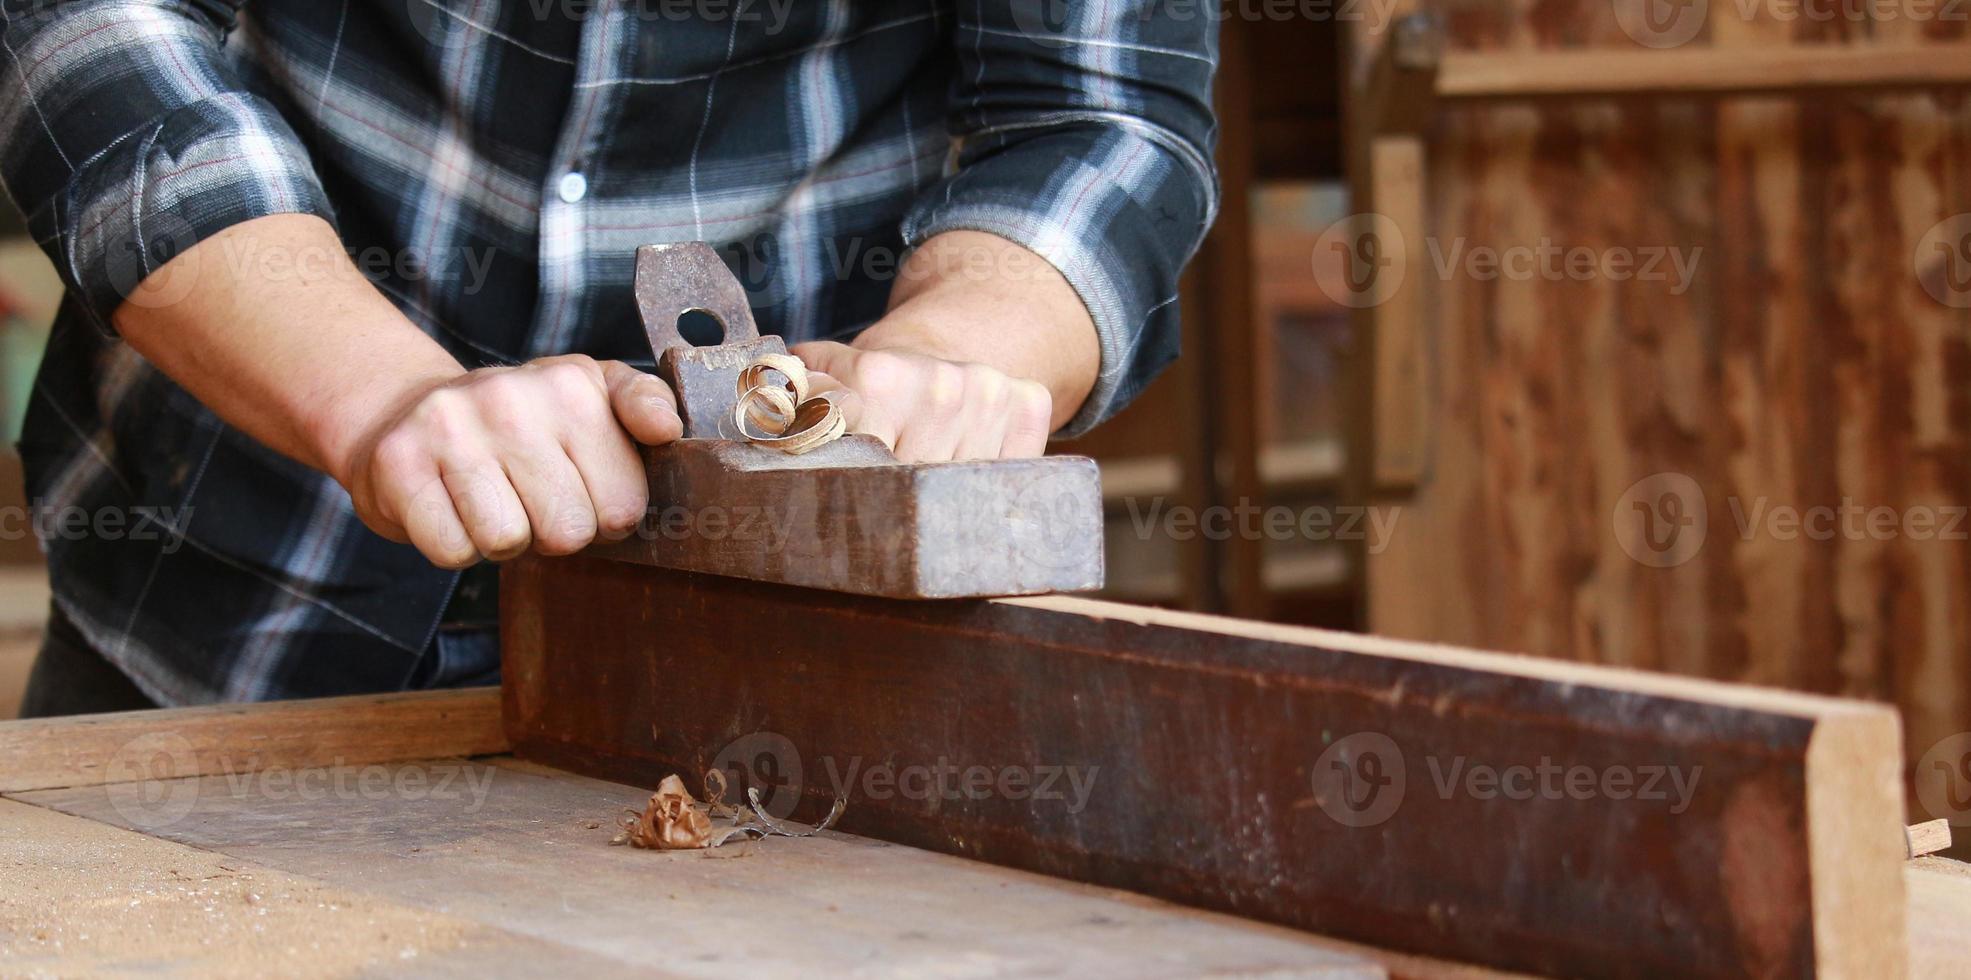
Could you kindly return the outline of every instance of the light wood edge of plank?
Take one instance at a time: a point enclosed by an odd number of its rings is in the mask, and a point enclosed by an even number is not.
[[[1642,694],[1808,719],[1850,715],[1900,727],[1899,715],[1890,705],[1626,668],[1322,629],[1278,624],[1072,596],[1058,595],[997,599],[993,602],[1107,620],[1239,637],[1479,671],[1623,693]],[[1900,759],[1900,749],[1894,749],[1887,758]]]
[[[510,750],[502,725],[499,688],[482,688],[205,706],[0,722],[0,794],[159,778],[499,754]]]
[[[1810,738],[1806,761],[1806,818],[1816,974],[1828,976],[1905,976],[1907,961],[1907,896],[1903,873],[1905,861],[1900,833],[1904,826],[1900,718],[1892,712],[1875,715],[1839,715],[1820,719]]]
[[[1948,819],[1938,818],[1920,823],[1908,825],[1905,829],[1905,857],[1912,859],[1947,849],[1952,844],[1952,831]]]
[[[1440,61],[1436,90],[1439,100],[1584,97],[1627,95],[1719,95],[1739,93],[1781,93],[1833,88],[1917,88],[1971,84],[1971,62],[1961,44],[1819,44],[1760,49],[1689,47],[1672,50],[1605,48],[1446,52]]]

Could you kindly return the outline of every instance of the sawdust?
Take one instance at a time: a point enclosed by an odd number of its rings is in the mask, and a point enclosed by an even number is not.
[[[217,977],[342,977],[373,970],[415,968],[421,958],[462,947],[477,926],[459,919],[389,903],[227,857],[13,801],[0,801],[0,968],[0,976],[93,976],[156,972]]]

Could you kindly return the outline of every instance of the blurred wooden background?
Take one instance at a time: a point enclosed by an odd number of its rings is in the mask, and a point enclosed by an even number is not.
[[[1839,14],[1811,18],[1782,3],[1397,3],[1381,21],[1227,21],[1223,89],[1225,210],[1188,286],[1189,344],[1181,367],[1087,447],[1129,479],[1109,479],[1114,513],[1134,494],[1166,492],[1201,508],[1255,498],[1271,507],[1372,506],[1395,522],[1386,542],[1154,541],[1120,521],[1111,538],[1182,571],[1131,591],[1142,564],[1111,571],[1124,598],[1889,701],[1903,709],[1910,764],[1971,723],[1971,444],[1971,216],[1971,153],[1971,38],[1950,5],[1821,5]],[[1337,303],[1323,276],[1374,276],[1327,252],[1343,216],[1368,211],[1403,245],[1401,284],[1363,310]],[[1657,263],[1662,276],[1487,273],[1457,257],[1546,246]],[[1391,45],[1392,25],[1417,12],[1431,32]],[[1136,480],[1156,451],[1173,461],[1161,484]],[[1961,757],[1942,778],[1971,780]]]

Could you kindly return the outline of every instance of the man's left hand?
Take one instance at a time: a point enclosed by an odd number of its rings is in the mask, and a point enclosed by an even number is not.
[[[1051,264],[1011,241],[979,231],[954,231],[934,236],[914,252],[899,270],[888,313],[849,344],[825,341],[800,344],[790,349],[814,371],[812,393],[833,393],[851,429],[881,438],[905,462],[1039,456],[1050,434],[1073,417],[1092,389],[1101,360],[1095,327],[1077,293]]]
[[[813,377],[812,391],[816,394],[833,393],[851,429],[879,437],[904,463],[1037,456],[1043,454],[1052,425],[1052,396],[1044,384],[1015,377],[983,363],[954,361],[901,349],[863,349],[839,343],[823,341],[797,345],[791,350],[813,370],[827,377]]]

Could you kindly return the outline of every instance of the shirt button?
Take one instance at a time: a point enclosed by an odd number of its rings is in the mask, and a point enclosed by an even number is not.
[[[580,172],[569,172],[561,177],[558,183],[558,196],[565,202],[571,204],[579,202],[585,196],[587,188],[586,178]]]

